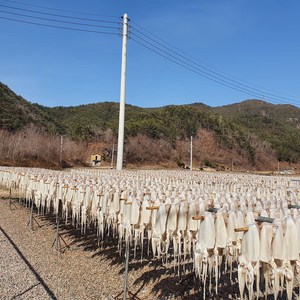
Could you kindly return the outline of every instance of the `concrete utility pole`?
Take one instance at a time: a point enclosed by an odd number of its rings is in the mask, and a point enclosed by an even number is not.
[[[123,19],[123,30],[122,53],[122,57],[121,78],[120,101],[119,123],[118,138],[117,162],[117,167],[115,168],[119,171],[121,171],[123,167],[123,157],[124,139],[124,135],[125,113],[125,105],[126,83],[126,57],[127,47],[128,25],[128,19],[127,14],[124,14]]]
[[[193,165],[192,161],[193,157],[193,138],[191,135],[190,140],[190,171],[194,170],[193,169]]]
[[[114,159],[114,145],[113,143],[112,150],[111,163],[111,169],[113,169]]]
[[[62,165],[62,161],[63,147],[63,137],[61,134],[60,143],[60,167]]]

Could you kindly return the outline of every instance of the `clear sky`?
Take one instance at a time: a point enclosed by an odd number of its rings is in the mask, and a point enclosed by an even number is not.
[[[112,35],[45,27],[3,19],[7,18],[56,26],[98,31],[119,32],[115,27],[121,27],[116,23],[103,23],[82,19],[95,19],[103,21],[120,22],[120,16],[127,12],[130,19],[131,32],[127,50],[127,82],[126,103],[146,107],[202,102],[211,106],[216,106],[239,102],[248,99],[257,98],[276,103],[300,104],[300,0],[241,0],[235,1],[205,0],[121,0],[75,0],[0,0],[0,81],[6,84],[18,94],[30,101],[48,106],[71,106],[106,101],[119,101],[122,39],[120,35]],[[94,27],[95,25],[113,27],[113,28]],[[44,19],[59,20],[63,22],[55,22]],[[94,26],[84,26],[83,22]],[[148,48],[160,53],[159,55]],[[248,94],[241,92],[246,90]]]

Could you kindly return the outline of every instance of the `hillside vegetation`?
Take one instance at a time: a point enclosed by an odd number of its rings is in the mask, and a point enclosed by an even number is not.
[[[193,135],[194,143],[193,155],[195,167],[206,166],[225,168],[233,165],[237,168],[251,169],[274,169],[277,165],[277,160],[296,164],[300,159],[300,110],[296,107],[289,105],[275,105],[258,100],[249,100],[239,103],[215,108],[199,103],[188,105],[175,105],[156,108],[142,108],[126,104],[125,139],[125,163],[142,165],[149,164],[156,164],[169,167],[187,164],[189,160],[189,138]],[[0,149],[0,163],[26,165],[30,161],[35,161],[44,164],[57,165],[59,158],[60,141],[59,136],[64,134],[64,159],[67,164],[74,164],[83,163],[88,160],[89,154],[96,151],[101,151],[108,160],[111,155],[111,148],[117,139],[119,104],[112,102],[104,102],[72,107],[57,107],[51,108],[31,103],[14,93],[4,84],[0,83],[0,117],[1,139],[6,142]],[[30,141],[29,149],[25,154],[24,145]]]

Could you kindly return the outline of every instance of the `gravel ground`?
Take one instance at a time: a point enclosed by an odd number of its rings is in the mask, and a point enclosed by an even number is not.
[[[0,242],[1,246],[0,257],[0,268],[1,272],[0,276],[1,294],[0,299],[18,299],[26,297],[26,299],[51,299],[38,279],[25,262],[23,258],[21,258],[14,247],[8,239],[5,234],[1,229],[0,232]]]

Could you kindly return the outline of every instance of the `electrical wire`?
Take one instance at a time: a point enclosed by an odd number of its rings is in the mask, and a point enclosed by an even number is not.
[[[208,68],[208,69],[215,70],[215,71],[225,75],[234,79],[238,79],[238,78],[219,70],[192,56],[178,48],[171,44],[167,42],[158,36],[154,34],[148,30],[144,27],[140,25],[133,21],[130,22],[134,24],[138,27],[141,28],[141,29],[162,42],[163,43],[171,47],[184,55]],[[258,86],[260,89],[264,89],[262,87]],[[247,82],[241,81],[245,83]],[[139,30],[138,32],[140,32]]]
[[[83,29],[60,26],[53,25],[40,23],[28,21],[15,19],[11,18],[1,17],[0,15],[0,19],[8,20],[16,22],[24,23],[29,24],[46,27],[61,29],[69,30],[74,31],[87,32],[101,34],[115,35],[119,35],[119,33],[109,32],[100,31]]]
[[[174,59],[169,57],[169,56],[163,54],[158,51],[151,48],[145,44],[131,37],[130,39],[140,45],[157,54],[178,65],[186,69],[213,81],[222,85],[228,87],[237,91],[245,93],[252,96],[257,97],[257,94],[251,93],[251,91],[247,92],[237,87],[235,87],[220,81],[215,79],[213,79],[210,77],[205,75],[193,67],[189,67],[189,66],[183,63],[179,62]]]
[[[29,7],[33,7],[50,10],[53,11],[64,12],[77,14],[84,15],[96,16],[100,17],[113,18],[120,18],[117,16],[101,14],[89,13],[85,13],[77,11],[66,10],[62,9],[53,8],[42,6],[25,3],[16,1],[8,0],[1,0],[3,1],[15,4]]]
[[[5,5],[0,4],[0,7],[2,7],[20,11],[22,11],[39,14],[51,16],[66,18],[71,19],[88,21],[104,23],[113,23],[118,24],[121,22],[119,21],[113,21],[94,19],[78,17],[74,17],[65,15],[50,13],[49,13],[33,10],[19,8],[11,6]]]
[[[276,98],[277,98],[290,101],[290,98],[283,97],[272,94],[252,87],[248,85],[229,78],[217,72],[213,71],[206,67],[198,63],[191,60],[192,59],[187,58],[179,53],[173,50],[168,47],[164,46],[163,44],[158,42],[152,38],[142,33],[140,30],[134,29],[135,30],[147,38],[166,49],[173,53],[179,57],[182,58],[187,61],[196,65],[202,69],[206,70],[207,71],[206,74],[210,74],[208,73],[209,72],[216,76],[226,80],[227,81],[232,82],[235,84],[239,85],[248,89],[251,89],[255,91],[260,93],[267,94]]]
[[[259,91],[265,94],[267,94],[265,87],[260,86],[255,84],[250,84],[236,77],[224,72],[217,69],[192,56],[164,40],[156,35],[152,33],[144,27],[140,25],[133,21],[131,21],[131,22],[140,28],[165,44],[171,47],[181,53],[192,59],[197,62],[205,66],[209,69],[214,70],[219,73],[223,74],[236,80],[240,80],[242,82],[246,84],[255,86],[260,89],[259,90]],[[295,98],[299,98],[298,97],[289,95],[285,95],[289,97],[285,99]],[[277,92],[277,94],[281,94],[279,93]]]
[[[227,87],[235,90],[258,98],[265,97],[270,101],[276,103],[288,103],[286,104],[294,103],[298,106],[300,102],[296,100],[271,93],[264,89],[259,89],[250,85],[243,81],[231,78],[236,78],[207,65],[170,44],[152,33],[143,27],[132,21],[132,23],[143,30],[142,31],[130,25],[130,34],[135,38],[129,37],[135,42],[157,54],[182,67],[210,80]],[[49,13],[41,11],[20,8],[12,6],[0,4],[0,7],[37,14],[69,19],[93,22],[117,24],[120,24],[120,21],[111,21],[78,17],[59,14]],[[92,24],[47,18],[31,15],[2,10],[0,10],[0,13],[40,20],[81,26],[85,26],[121,30],[119,27],[108,26]],[[1,19],[47,27],[76,31],[104,34],[112,34],[119,35],[119,33],[101,31],[61,26],[11,18],[0,16]],[[29,5],[15,1],[7,0],[3,1],[24,5],[38,7],[44,9],[50,9],[42,6],[33,5]],[[64,11],[66,10],[51,9],[58,11]],[[146,35],[143,31],[148,33]]]
[[[175,63],[180,66],[206,78],[222,85],[243,93],[259,98],[261,97],[261,93],[257,93],[257,91],[233,83],[217,77],[212,74],[208,72],[204,71],[195,65],[185,61],[185,60],[179,58],[165,50],[153,44],[131,32],[131,35],[138,38],[138,39],[131,37],[131,41],[132,40],[148,49],[165,58]],[[269,97],[268,100],[272,100],[273,102],[278,104],[283,102],[277,99]],[[287,103],[293,102],[291,100]]]
[[[120,29],[116,27],[102,25],[90,24],[75,22],[59,20],[55,19],[47,18],[32,16],[24,14],[15,13],[7,11],[0,10],[0,13],[5,13],[7,14],[19,16],[31,18],[41,20],[56,22],[60,23],[78,25],[85,26],[102,28],[115,29]]]
[[[248,93],[251,91],[251,95],[255,94],[256,96],[261,97],[262,95],[268,97],[268,101],[269,100],[273,99],[273,102],[280,103],[284,102],[288,104],[291,102],[295,103],[299,106],[299,101],[295,100],[291,100],[291,98],[284,97],[273,93],[268,92],[264,89],[260,90],[247,84],[242,83],[239,81],[229,78],[230,75],[225,76],[215,71],[216,69],[209,68],[200,64],[198,60],[188,55],[182,51],[168,43],[163,40],[137,24],[132,21],[132,22],[145,31],[150,33],[153,38],[131,25],[131,33],[137,37],[144,42],[162,52],[180,61],[189,66],[193,65],[193,69],[194,68],[198,68],[198,71],[204,73],[203,76],[206,75],[213,78],[207,78],[213,80],[219,80],[229,85],[232,85],[233,87],[241,89]],[[142,38],[134,33],[134,30],[144,37]],[[164,43],[171,47],[168,47],[162,44]],[[154,46],[153,42],[156,44]],[[176,49],[177,51],[172,50]],[[186,55],[179,54],[181,53]],[[150,40],[151,42],[147,41]],[[172,47],[173,49],[169,48]]]

